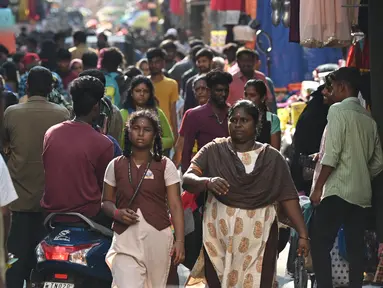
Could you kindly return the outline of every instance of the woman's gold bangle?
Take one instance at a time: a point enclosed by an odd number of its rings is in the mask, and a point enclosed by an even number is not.
[[[299,236],[299,239],[310,241],[311,241],[311,239],[307,237],[308,238]]]

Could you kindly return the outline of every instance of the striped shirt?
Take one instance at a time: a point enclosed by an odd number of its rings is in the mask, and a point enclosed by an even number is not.
[[[328,119],[327,132],[324,145],[324,154],[320,164],[335,168],[327,180],[324,187],[323,197],[337,196],[352,204],[364,207],[370,207],[372,195],[371,182],[372,178],[378,175],[383,169],[383,159],[381,146],[376,123],[372,118],[369,112],[361,106],[358,98],[348,98],[339,103],[335,104],[330,107],[327,119]]]

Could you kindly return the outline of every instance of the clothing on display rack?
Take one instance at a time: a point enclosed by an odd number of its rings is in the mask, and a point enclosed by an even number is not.
[[[348,67],[355,67],[361,69],[370,69],[370,53],[369,44],[369,40],[367,37],[355,43],[350,47],[347,58],[346,65]]]
[[[212,0],[210,3],[210,11],[211,9],[210,17],[211,22],[219,24],[220,26],[229,25],[237,25],[239,21],[241,13],[245,8],[244,6],[245,4],[243,0],[239,1],[223,0]]]
[[[300,0],[291,0],[290,21],[289,38],[289,42],[301,43],[300,42],[300,23],[299,25],[300,17]]]
[[[351,13],[348,9],[358,10],[354,8],[345,8],[344,5],[358,5],[360,0],[307,0],[303,1],[300,1],[300,19],[299,23],[300,31],[300,45],[311,48],[332,47],[348,47],[351,43],[351,25],[357,21],[356,13]]]

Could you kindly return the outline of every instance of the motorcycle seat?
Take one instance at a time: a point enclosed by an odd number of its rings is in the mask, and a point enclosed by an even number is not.
[[[44,222],[44,226],[48,229],[53,229],[54,227],[54,223],[53,219],[57,216],[73,216],[81,219],[84,224],[85,224],[85,222],[92,232],[93,231],[97,232],[107,237],[113,238],[113,232],[112,230],[97,223],[91,220],[85,216],[79,213],[71,212],[67,212],[69,213],[52,213],[47,216]]]

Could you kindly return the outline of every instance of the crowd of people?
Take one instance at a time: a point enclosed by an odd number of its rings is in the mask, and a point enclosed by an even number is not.
[[[190,52],[183,59],[178,52],[176,35],[170,33],[159,46],[151,48],[135,66],[126,67],[123,54],[117,47],[110,47],[106,35],[100,34],[97,50],[88,46],[86,34],[80,30],[73,35],[74,47],[68,49],[58,36],[42,46],[29,44],[23,51],[10,56],[5,47],[0,47],[0,74],[2,137],[0,171],[0,201],[2,221],[0,258],[12,253],[19,259],[6,273],[1,259],[1,287],[22,288],[36,264],[34,249],[46,234],[42,223],[47,214],[55,212],[77,212],[114,231],[113,241],[105,261],[112,271],[114,287],[161,287],[178,284],[177,266],[182,263],[192,271],[186,286],[205,281],[211,287],[255,287],[270,288],[276,285],[276,260],[289,238],[289,229],[278,224],[286,216],[299,236],[298,255],[307,256],[312,242],[311,254],[319,288],[332,288],[330,251],[340,226],[344,224],[350,267],[350,288],[360,288],[363,282],[363,233],[366,228],[367,209],[372,203],[371,180],[383,170],[382,150],[375,122],[359,101],[359,72],[352,68],[342,68],[329,75],[326,83],[312,100],[322,109],[311,109],[309,104],[298,122],[294,147],[306,155],[319,153],[311,158],[318,164],[312,180],[301,182],[302,167],[298,167],[301,152],[295,152],[290,168],[281,153],[281,132],[272,80],[259,71],[260,59],[257,52],[232,43],[225,46],[222,56],[199,39],[189,41]],[[298,192],[311,196],[311,202],[317,207],[310,235],[302,216]],[[306,136],[311,144],[311,151],[302,151]],[[184,232],[187,221],[194,222],[193,231]],[[51,49],[50,59],[43,58],[45,49]],[[309,133],[313,128],[316,136],[310,139]],[[181,99],[184,104],[181,110],[177,105]],[[62,222],[75,221],[64,216]]]

